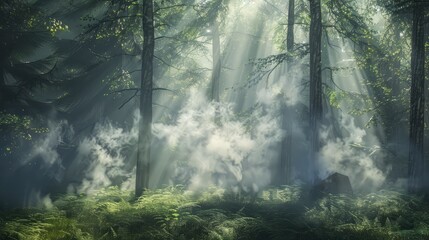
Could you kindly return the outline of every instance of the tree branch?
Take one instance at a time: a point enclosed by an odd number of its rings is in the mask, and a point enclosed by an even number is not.
[[[140,89],[136,90],[134,94],[120,106],[118,109],[120,109],[129,102],[136,96],[137,96],[137,95],[139,91],[139,90]]]

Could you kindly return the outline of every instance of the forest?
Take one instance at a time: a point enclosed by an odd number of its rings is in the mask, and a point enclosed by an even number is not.
[[[429,0],[62,0],[0,0],[0,239],[38,240],[165,239],[184,240],[267,239],[429,239],[429,109],[425,100],[429,95],[427,81],[429,65]]]

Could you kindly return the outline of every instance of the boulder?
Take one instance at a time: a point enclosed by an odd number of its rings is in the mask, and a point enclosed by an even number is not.
[[[329,176],[325,179],[320,181],[319,183],[314,186],[313,192],[317,195],[330,193],[331,194],[353,194],[352,188],[350,182],[349,177],[345,175],[335,172]]]

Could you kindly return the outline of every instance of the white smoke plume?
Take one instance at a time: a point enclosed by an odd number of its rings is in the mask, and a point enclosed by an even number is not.
[[[181,181],[187,182],[190,189],[195,190],[200,190],[212,185],[217,185],[223,187],[229,187],[235,190],[242,189],[246,191],[257,191],[261,187],[268,185],[271,179],[269,167],[276,153],[273,148],[281,139],[282,133],[279,126],[278,118],[274,115],[277,106],[273,104],[273,98],[266,90],[258,96],[262,102],[259,108],[242,116],[235,115],[230,104],[209,103],[205,97],[197,91],[192,90],[189,99],[179,114],[174,124],[154,124],[154,134],[165,142],[177,154],[176,161],[177,166],[175,176]]]
[[[376,166],[375,162],[383,157],[383,154],[377,145],[369,146],[365,138],[367,134],[366,131],[356,126],[353,118],[349,115],[342,113],[341,116],[341,125],[348,134],[348,135],[341,139],[328,139],[328,131],[322,132],[322,138],[325,143],[320,152],[320,163],[321,177],[326,177],[328,173],[338,172],[349,176],[353,188],[362,191],[374,191],[384,183],[386,176],[381,169]]]
[[[53,203],[49,193],[44,195],[39,191],[33,189],[28,193],[28,197],[26,200],[25,207],[36,207],[40,208],[49,209],[53,208]]]
[[[113,184],[121,184],[121,189],[131,189],[134,177],[134,172],[127,168],[126,157],[133,148],[137,142],[138,130],[138,118],[139,114],[135,112],[133,127],[129,130],[117,127],[113,124],[109,122],[102,124],[96,124],[93,135],[82,140],[78,147],[77,163],[87,163],[85,175],[81,185],[76,190],[81,193],[91,193],[102,188],[110,186]]]
[[[64,173],[64,168],[62,164],[62,159],[60,155],[57,150],[60,145],[69,141],[73,137],[74,133],[73,128],[65,121],[60,121],[55,123],[53,122],[48,122],[48,127],[49,131],[46,136],[36,141],[33,146],[28,156],[24,162],[24,164],[39,158],[43,161],[41,167],[42,168],[48,170],[48,172],[52,177],[58,181],[61,181]]]
[[[41,157],[46,165],[51,165],[62,160],[56,150],[59,145],[65,141],[63,140],[74,133],[71,127],[71,132],[68,133],[68,136],[64,135],[66,134],[65,129],[69,127],[66,121],[61,121],[57,123],[49,122],[48,125],[49,131],[45,137],[37,141],[33,146],[32,150],[29,155],[29,159],[32,159],[36,157]]]

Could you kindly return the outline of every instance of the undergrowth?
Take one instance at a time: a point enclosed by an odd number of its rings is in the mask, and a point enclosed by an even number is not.
[[[85,240],[118,239],[130,240],[137,239],[176,239],[180,240],[227,239],[402,239],[429,239],[429,208],[420,198],[406,195],[393,191],[384,190],[364,196],[328,195],[316,201],[309,201],[301,188],[296,186],[286,186],[266,190],[258,195],[237,194],[214,187],[198,193],[187,191],[181,186],[146,191],[140,199],[134,199],[132,192],[122,191],[115,187],[108,188],[91,195],[69,195],[59,196],[53,203],[53,207],[46,209],[15,209],[0,214],[0,239],[45,240]]]

